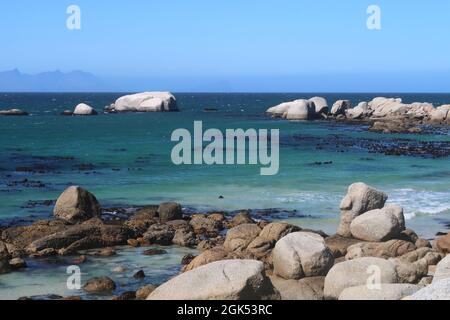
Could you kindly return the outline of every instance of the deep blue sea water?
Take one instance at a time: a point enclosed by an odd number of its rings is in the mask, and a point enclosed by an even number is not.
[[[408,225],[427,238],[446,228],[441,224],[450,220],[450,163],[448,158],[393,156],[369,152],[368,145],[375,142],[389,145],[393,139],[408,139],[414,141],[450,141],[448,132],[429,135],[391,135],[368,132],[365,127],[327,122],[292,122],[271,119],[263,113],[266,109],[281,102],[318,95],[325,96],[330,104],[339,99],[349,99],[355,104],[380,96],[402,97],[405,102],[426,101],[438,105],[450,103],[450,95],[426,94],[226,94],[175,94],[181,112],[136,114],[102,114],[91,117],[65,117],[58,114],[66,109],[73,109],[79,102],[85,102],[100,111],[123,93],[99,94],[34,94],[0,93],[0,109],[21,108],[31,113],[30,117],[0,117],[0,220],[21,217],[50,217],[52,207],[29,202],[55,199],[69,185],[78,184],[93,192],[104,206],[153,204],[168,200],[179,201],[186,207],[202,211],[276,208],[289,212],[279,217],[306,227],[320,228],[330,233],[335,231],[339,217],[339,203],[351,183],[361,181],[368,183],[388,193],[390,202],[402,204],[408,219]],[[178,128],[192,129],[195,120],[202,120],[204,128],[233,129],[263,128],[280,130],[280,170],[277,176],[260,176],[260,166],[224,166],[190,165],[176,166],[171,162],[170,153],[175,143],[170,141],[172,131]],[[204,112],[203,108],[217,108],[218,112]]]

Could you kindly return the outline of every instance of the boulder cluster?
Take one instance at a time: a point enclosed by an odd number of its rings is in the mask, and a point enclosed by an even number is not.
[[[294,101],[288,102],[269,108],[266,112],[273,117],[291,120],[302,120],[329,119],[345,121],[359,121],[370,122],[372,131],[391,132],[407,132],[416,133],[421,131],[417,126],[423,124],[446,125],[450,124],[450,105],[444,105],[435,107],[430,103],[403,103],[401,98],[390,98],[378,97],[368,102],[364,101],[360,102],[353,108],[350,100],[338,100],[330,108],[325,98],[319,97],[315,97],[308,100],[304,99],[299,99]]]
[[[203,214],[185,214],[180,204],[171,202],[142,207],[127,218],[108,220],[102,215],[103,211],[95,196],[81,187],[73,186],[64,191],[55,203],[53,220],[39,221],[31,225],[10,227],[1,231],[0,246],[0,273],[6,273],[27,267],[25,259],[57,255],[78,257],[73,263],[86,262],[86,250],[95,249],[93,254],[108,257],[116,253],[116,246],[144,247],[154,245],[167,246],[172,245],[196,248],[201,252],[198,256],[188,255],[183,258],[181,274],[158,287],[146,286],[135,292],[128,292],[114,298],[116,300],[139,299],[159,300],[174,299],[234,299],[337,300],[372,299],[381,300],[450,298],[450,234],[431,242],[421,238],[412,230],[406,228],[403,208],[394,204],[386,204],[388,195],[363,183],[356,183],[350,186],[340,205],[341,217],[337,233],[330,236],[321,231],[306,229],[281,221],[272,222],[253,219],[248,210],[234,215],[218,212]],[[90,294],[113,293],[116,289],[115,282],[106,275],[88,280],[82,288]],[[144,251],[145,255],[163,254],[164,250],[152,248]],[[144,271],[134,274],[135,280],[145,277]]]

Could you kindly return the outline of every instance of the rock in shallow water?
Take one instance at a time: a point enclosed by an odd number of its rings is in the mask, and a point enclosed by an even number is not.
[[[73,223],[87,220],[101,215],[101,208],[95,196],[88,191],[78,186],[71,186],[62,193],[57,200],[53,212],[55,217]]]
[[[227,260],[211,263],[182,274],[172,279],[158,287],[146,300],[264,300],[268,299],[279,298],[279,294],[277,293],[268,277],[265,275],[263,263],[255,260]]]
[[[350,227],[350,231],[353,237],[361,240],[374,242],[387,241],[399,236],[404,229],[404,222],[403,213],[401,213],[401,217],[396,215],[390,208],[383,208],[374,210],[361,214],[352,221]]]
[[[97,277],[89,280],[87,282],[83,287],[84,290],[89,293],[105,293],[114,291],[116,289],[116,285],[113,280],[108,277]]]
[[[76,106],[74,110],[73,115],[83,116],[92,115],[97,115],[97,112],[90,106],[86,104],[82,103]]]
[[[135,94],[123,96],[116,100],[115,104],[112,105],[105,110],[108,112],[151,112],[174,111],[178,111],[176,100],[172,94],[168,92],[144,92]]]
[[[380,280],[381,283],[398,283],[398,275],[394,263],[380,258],[365,257],[335,264],[328,273],[325,278],[324,293],[326,299],[338,299],[343,290],[347,288],[364,285],[371,283],[371,279],[376,280]],[[377,279],[372,276],[376,273]]]

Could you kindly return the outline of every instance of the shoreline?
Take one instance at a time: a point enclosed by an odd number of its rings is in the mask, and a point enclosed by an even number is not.
[[[180,205],[173,203],[164,203],[160,205],[137,207],[127,210],[120,208],[109,208],[101,212],[95,209],[97,201],[93,195],[83,189],[76,189],[81,191],[84,205],[98,212],[80,220],[66,220],[74,218],[66,215],[67,207],[61,211],[62,216],[57,216],[52,220],[46,221],[40,220],[28,226],[11,226],[6,229],[0,229],[2,236],[3,252],[18,263],[20,267],[11,267],[8,272],[18,272],[13,268],[27,274],[25,260],[36,259],[68,259],[81,265],[93,257],[100,257],[107,260],[128,251],[137,250],[134,254],[142,254],[142,250],[150,247],[150,255],[165,255],[166,248],[183,247],[190,248],[201,254],[196,256],[186,255],[179,263],[182,274],[213,262],[231,259],[252,259],[263,262],[265,271],[273,275],[273,263],[270,253],[284,236],[297,232],[312,233],[320,236],[333,253],[336,261],[343,262],[349,247],[371,242],[325,233],[319,230],[306,229],[275,219],[265,220],[263,215],[252,216],[251,211],[213,212],[206,214],[183,211]],[[403,248],[408,243],[406,252],[387,252],[395,258],[422,248],[435,247],[436,237],[431,243],[416,236],[416,247],[407,240],[391,240],[401,242]],[[276,241],[256,240],[259,233],[267,229],[280,228],[284,230]],[[58,205],[65,193],[80,192],[70,188],[59,197],[54,212],[58,212]],[[374,255],[378,254],[372,248],[373,244],[362,250],[368,250]],[[273,280],[283,288],[284,281],[277,278]],[[129,299],[133,299],[130,292],[123,292],[122,295],[127,294]],[[360,249],[352,249],[359,254],[351,260],[361,255]],[[382,240],[376,247],[381,247],[386,241]],[[124,299],[124,296],[115,296],[114,299]],[[237,240],[229,240],[230,234]],[[110,212],[121,212],[119,216]],[[110,219],[105,220],[104,212]],[[411,230],[408,237],[415,233]],[[363,257],[368,255],[363,252]]]

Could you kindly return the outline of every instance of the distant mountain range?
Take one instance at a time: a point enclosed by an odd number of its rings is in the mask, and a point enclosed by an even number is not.
[[[13,69],[15,70],[0,72],[0,92],[82,92],[101,91],[106,88],[100,79],[93,75],[93,74],[81,71],[74,71],[66,73],[59,71],[45,72],[33,75],[21,73],[18,69]]]

